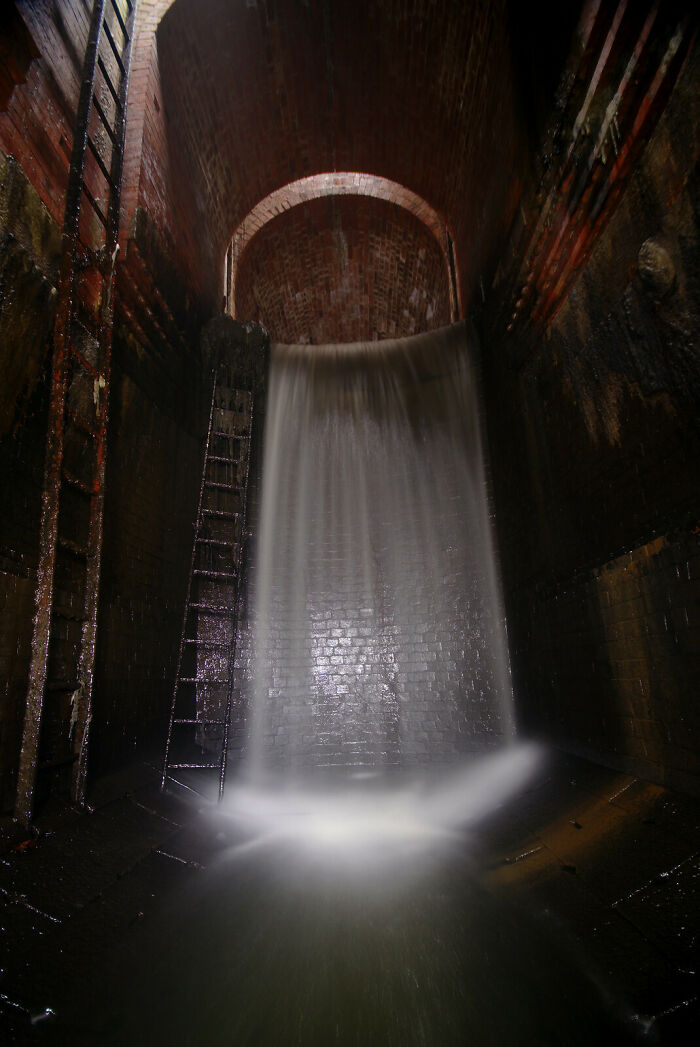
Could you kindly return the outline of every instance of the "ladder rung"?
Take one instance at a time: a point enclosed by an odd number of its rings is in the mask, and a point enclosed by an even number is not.
[[[81,187],[93,210],[106,229],[108,228],[108,221],[99,205],[86,185],[84,181],[81,181]]]
[[[194,569],[193,575],[215,579],[228,580],[235,580],[239,577],[237,573],[227,572],[221,572],[212,570],[198,569]]]
[[[88,555],[88,551],[71,540],[59,536],[57,540],[57,545],[65,551],[79,558],[86,559]]]
[[[214,649],[230,649],[231,645],[231,642],[221,641],[214,641],[198,638],[188,638],[184,640],[185,645],[199,646]]]
[[[224,519],[236,519],[242,514],[239,512],[232,512],[205,508],[201,510],[202,515],[212,517]]]
[[[231,375],[225,375],[217,381],[216,391],[217,395],[225,397],[230,404],[232,398],[238,398],[239,402],[243,400],[247,401],[248,407],[252,395],[250,391],[234,385],[229,384]]]
[[[92,138],[88,135],[87,142],[88,146],[110,188],[115,191],[116,187],[111,175],[98,151],[96,146]]]
[[[234,459],[230,457],[214,455],[207,455],[207,461],[211,462],[215,462],[226,463],[231,465],[235,465],[239,464],[240,459]]]
[[[110,0],[110,2],[126,40],[128,40],[128,34],[127,29],[117,5],[116,0]]]
[[[79,753],[75,753],[68,756],[55,758],[38,764],[38,771],[43,771],[57,769],[60,767],[75,763],[78,758]]]
[[[58,606],[54,606],[52,609],[52,616],[72,621],[81,622],[87,621],[87,617],[83,612],[79,612],[72,609]]]
[[[81,480],[76,477],[63,467],[62,472],[62,476],[65,483],[69,486],[79,491],[88,497],[91,497],[92,492],[89,486]]]
[[[93,103],[97,112],[101,122],[115,146],[117,144],[117,136],[108,119],[96,94],[93,92]]]
[[[229,491],[241,491],[242,487],[239,485],[210,481],[205,481],[205,488],[217,489]]]
[[[196,543],[225,548],[230,548],[234,544],[234,540],[228,540],[216,539],[201,537],[196,537]]]
[[[178,677],[177,683],[214,685],[224,686],[228,685],[228,680],[217,679],[196,677]]]
[[[213,726],[225,726],[226,720],[203,720],[194,718],[194,719],[177,718],[172,721],[173,724],[186,725]]]
[[[123,77],[125,74],[125,67],[118,47],[113,37],[107,21],[103,20],[103,26],[108,42],[121,71]]]
[[[101,56],[98,56],[98,65],[108,88],[116,105],[121,109],[122,105],[116,89],[113,84]]]
[[[46,688],[48,692],[73,692],[77,690],[79,685],[76,681],[57,680],[47,683]]]
[[[221,765],[220,763],[209,763],[205,764],[199,763],[167,763],[167,769],[220,769]]]
[[[212,430],[210,435],[215,437],[240,440],[244,440],[248,439],[248,434],[241,434],[229,433],[225,431]]]
[[[232,616],[233,612],[232,608],[225,606],[214,606],[197,602],[192,602],[188,604],[188,609],[194,609],[199,610],[216,615]]]

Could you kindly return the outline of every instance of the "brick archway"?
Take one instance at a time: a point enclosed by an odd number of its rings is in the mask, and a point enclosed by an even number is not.
[[[383,200],[403,208],[420,220],[435,238],[442,252],[446,268],[452,319],[457,320],[462,314],[458,268],[453,239],[447,223],[431,205],[408,188],[381,176],[358,172],[329,172],[308,176],[291,182],[267,195],[246,216],[236,229],[229,244],[224,261],[224,291],[227,311],[235,315],[235,300],[236,281],[240,260],[247,246],[258,232],[272,219],[284,212],[309,201],[332,195],[366,196]]]

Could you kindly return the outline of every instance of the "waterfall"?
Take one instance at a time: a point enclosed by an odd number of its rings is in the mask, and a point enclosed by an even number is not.
[[[514,733],[510,675],[486,487],[473,357],[474,337],[464,323],[402,340],[338,345],[272,346],[263,456],[261,513],[253,598],[253,676],[249,715],[248,764],[253,778],[265,771],[302,772],[311,767],[373,768],[443,764],[507,741]]]

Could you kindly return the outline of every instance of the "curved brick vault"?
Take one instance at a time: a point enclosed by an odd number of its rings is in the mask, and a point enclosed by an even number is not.
[[[234,4],[224,0],[141,0],[143,23],[135,47],[124,202],[127,226],[139,208],[147,212],[195,292],[212,308],[220,308],[224,256],[232,235],[266,197],[320,173],[369,172],[381,183],[405,187],[406,199],[427,201],[443,228],[435,232],[443,240],[448,226],[459,262],[458,293],[465,311],[478,279],[497,252],[520,193],[524,133],[516,116],[506,0],[468,4],[460,0],[416,0],[410,5],[400,0],[333,0],[250,0]],[[386,277],[378,257],[370,276],[377,287]]]
[[[241,254],[235,289],[234,315],[260,321],[267,327],[274,341],[296,343],[350,342],[404,336],[445,326],[451,319],[448,276],[440,243],[424,223],[405,208],[381,198],[355,195],[329,195],[303,201],[267,220]]]
[[[406,211],[420,221],[435,240],[442,254],[449,305],[446,322],[458,319],[460,314],[458,270],[452,238],[444,220],[429,204],[407,188],[387,179],[366,173],[352,172],[333,172],[309,176],[296,181],[270,194],[256,206],[238,227],[232,238],[225,265],[225,292],[228,310],[234,315],[252,318],[245,310],[250,301],[236,294],[239,265],[249,243],[271,220],[292,208],[321,197],[340,196],[366,197],[384,201]],[[365,277],[375,286],[375,271],[382,254],[374,248],[371,257],[366,256],[363,262],[370,267]],[[400,255],[402,259],[402,274],[407,261],[410,268],[415,262],[403,243]],[[416,292],[427,302],[428,288],[414,287],[408,293]],[[383,323],[378,327],[367,317],[366,329],[370,331],[387,328]],[[388,281],[379,272],[377,286],[387,285]],[[331,209],[327,213],[337,219],[341,209]],[[382,229],[376,231],[386,240],[386,221]],[[392,226],[400,224],[399,216],[394,212]],[[444,282],[438,278],[431,281],[436,287]],[[366,209],[369,214],[376,213],[377,209],[370,206]],[[433,253],[432,249],[423,247],[421,251]],[[386,249],[391,250],[391,243],[385,243]],[[434,312],[429,310],[428,321]],[[355,210],[361,204],[357,200]],[[279,232],[274,239],[279,241]],[[369,334],[360,337],[373,337]]]

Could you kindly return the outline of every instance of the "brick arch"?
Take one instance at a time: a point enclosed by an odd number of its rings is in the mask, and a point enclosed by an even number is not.
[[[260,321],[267,329],[273,342],[296,343],[363,342],[413,335],[446,326],[452,321],[448,276],[440,243],[426,225],[407,209],[376,196],[350,194],[315,197],[274,215],[251,239],[239,261],[232,312],[242,319]]]
[[[305,177],[325,172],[368,172],[413,191],[445,221],[459,259],[460,312],[464,315],[483,275],[487,278],[495,256],[494,247],[509,229],[520,191],[525,162],[516,162],[521,141],[509,56],[507,0],[465,5],[462,0],[422,0],[410,6],[337,0],[332,5],[284,0],[231,3],[227,0],[140,0],[127,126],[122,238],[140,234],[176,267],[189,294],[206,313],[221,308],[223,260],[231,235],[266,196]]]
[[[228,311],[235,316],[236,283],[241,256],[253,238],[266,224],[279,215],[303,203],[329,196],[363,196],[378,199],[402,208],[421,221],[438,243],[444,260],[450,297],[451,318],[456,321],[462,314],[458,268],[453,239],[446,222],[431,205],[407,187],[382,176],[359,172],[328,172],[303,177],[287,184],[267,195],[250,211],[236,229],[230,242],[224,263],[224,291]]]

